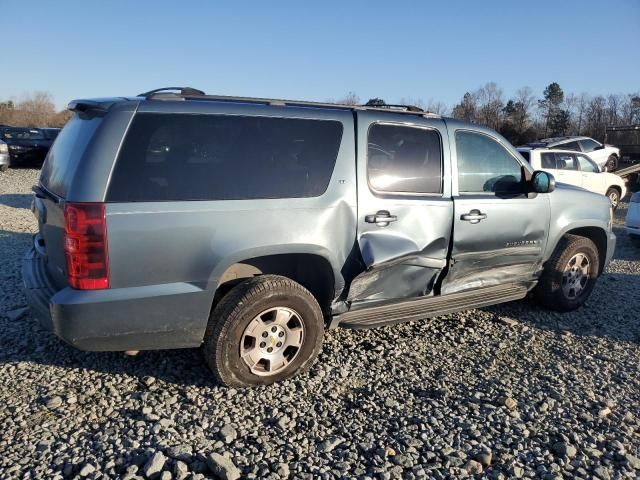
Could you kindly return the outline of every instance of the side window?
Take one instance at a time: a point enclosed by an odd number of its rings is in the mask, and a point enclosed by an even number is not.
[[[586,139],[584,140],[580,140],[579,142],[582,148],[582,151],[586,152],[590,152],[595,150],[595,148],[600,145],[592,139]]]
[[[564,150],[581,151],[580,147],[577,141],[572,141],[574,142],[571,142],[560,144],[554,147],[556,148]]]
[[[521,191],[522,166],[502,145],[487,135],[466,131],[457,131],[455,135],[457,152],[458,180],[460,193],[494,192],[499,193],[513,193]]]
[[[545,153],[541,153],[541,168],[546,169],[555,169],[557,168],[556,161],[554,153],[546,152]]]
[[[382,124],[374,124],[369,129],[368,136],[367,169],[368,181],[373,190],[382,192],[417,193],[442,193],[442,157],[440,135],[435,130],[416,127]]]
[[[222,115],[204,115],[139,113],[135,116],[126,136],[114,170],[107,197],[111,201],[230,200],[315,197],[323,194],[327,189],[341,144],[342,124],[338,121],[250,116]]]
[[[589,173],[599,173],[600,171],[596,164],[590,159],[586,156],[582,155],[577,155],[579,166],[581,171]]]
[[[556,153],[555,155],[556,157],[557,169],[562,170],[578,170],[577,163],[575,159],[575,154],[567,153]]]

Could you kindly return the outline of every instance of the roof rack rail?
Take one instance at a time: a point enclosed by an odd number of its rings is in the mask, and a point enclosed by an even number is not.
[[[165,87],[152,90],[138,95],[140,97],[144,97],[148,99],[152,98],[155,94],[162,93],[169,93],[177,91],[180,96],[186,96],[205,95],[205,92],[191,87]]]
[[[236,103],[254,103],[266,105],[328,108],[350,110],[367,110],[382,111],[406,114],[411,114],[423,116],[434,116],[435,114],[411,105],[349,105],[326,102],[319,102],[300,100],[292,100],[252,97],[248,97],[217,95],[209,95],[200,90],[189,87],[167,87],[149,91],[138,96],[148,99],[167,100],[178,98],[186,100],[213,101]]]
[[[413,105],[397,104],[382,104],[378,105],[369,105],[369,107],[383,108],[398,109],[403,109],[410,112],[421,113],[429,113],[421,108]]]

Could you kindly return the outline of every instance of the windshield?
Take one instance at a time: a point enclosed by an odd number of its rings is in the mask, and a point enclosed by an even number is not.
[[[46,139],[42,132],[38,129],[18,128],[4,128],[1,134],[2,138],[7,139],[30,140],[41,140]]]

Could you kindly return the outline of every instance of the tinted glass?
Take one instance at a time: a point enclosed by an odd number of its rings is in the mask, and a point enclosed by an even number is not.
[[[580,151],[580,146],[579,148],[578,142],[574,141],[575,142],[570,142],[566,143],[558,144],[555,148],[567,150]]]
[[[575,154],[565,153],[556,153],[555,155],[556,159],[557,169],[562,170],[578,170],[577,164],[575,158]]]
[[[583,155],[577,155],[578,163],[581,171],[589,173],[599,173],[600,171],[596,164],[592,160],[587,157]]]
[[[521,156],[528,162],[530,163],[530,152],[528,151],[520,151]]]
[[[43,166],[40,179],[42,185],[50,191],[65,198],[70,183],[81,158],[96,130],[102,121],[102,117],[95,117],[91,119],[81,119],[75,114],[61,131],[49,152]]]
[[[546,169],[557,169],[556,165],[555,154],[547,152],[543,153],[541,153],[541,168]]]
[[[521,190],[522,167],[510,153],[501,145],[489,136],[471,132],[457,131],[455,136],[456,140],[459,190],[461,193],[484,192],[495,192],[512,193]]]
[[[582,147],[583,152],[590,152],[594,150],[595,148],[599,146],[599,144],[593,140],[591,139],[587,139],[583,140],[578,141]]]
[[[109,201],[207,200],[310,197],[319,196],[327,189],[341,142],[342,123],[334,121],[222,115],[138,114],[134,119],[126,137],[114,171],[108,194]]]
[[[442,158],[440,137],[436,130],[392,125],[374,124],[369,128],[367,173],[369,182],[374,190],[385,192],[418,193],[440,193],[442,189]]]

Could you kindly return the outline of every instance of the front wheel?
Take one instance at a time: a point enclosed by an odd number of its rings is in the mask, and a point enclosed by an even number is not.
[[[620,200],[620,192],[617,188],[612,187],[607,190],[607,191],[605,195],[609,198],[612,206],[614,210],[618,207]]]
[[[607,160],[606,164],[605,165],[607,169],[607,171],[612,172],[616,170],[618,166],[618,159],[616,155],[610,155]]]
[[[563,237],[556,248],[555,252],[546,264],[539,282],[534,291],[535,296],[539,303],[549,309],[559,311],[570,311],[579,308],[588,298],[595,285],[599,272],[599,255],[596,245],[588,238],[568,234]]]
[[[266,385],[289,378],[311,366],[320,351],[324,332],[324,319],[319,305],[311,293],[298,283],[288,278],[275,275],[264,275],[249,279],[237,285],[222,299],[212,312],[205,335],[203,348],[205,360],[219,381],[225,385],[239,387]]]

